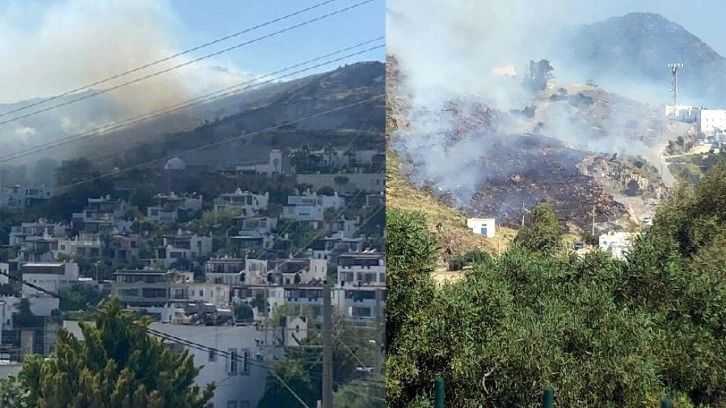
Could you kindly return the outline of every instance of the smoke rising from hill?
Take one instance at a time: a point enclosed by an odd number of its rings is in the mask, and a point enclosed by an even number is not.
[[[176,38],[180,26],[168,0],[109,0],[103,1],[81,0],[63,0],[56,2],[32,2],[14,3],[0,15],[0,59],[2,66],[0,103],[10,103],[23,100],[56,95],[138,67],[168,56],[181,50]],[[201,76],[197,64],[189,66],[112,91],[107,95],[132,113],[142,113],[182,101],[198,91],[200,86],[217,88],[239,80],[239,76],[220,70],[207,70]],[[187,55],[100,85],[96,88],[103,89],[188,61],[191,57]],[[93,99],[79,103],[93,104]]]
[[[456,201],[465,203],[481,181],[502,177],[500,172],[478,159],[483,156],[496,157],[492,134],[505,138],[504,133],[531,133],[534,128],[522,128],[526,121],[513,117],[506,118],[506,128],[475,131],[471,138],[451,139],[452,130],[458,126],[457,119],[442,114],[450,100],[460,97],[472,98],[508,116],[511,109],[520,110],[533,104],[533,95],[522,84],[522,74],[530,60],[549,59],[552,63],[556,82],[566,82],[570,78],[587,78],[587,73],[572,62],[558,58],[557,43],[569,14],[577,13],[572,1],[494,0],[484,2],[473,0],[459,0],[454,3],[431,0],[389,0],[387,19],[387,53],[396,57],[403,75],[398,90],[409,99],[409,128],[399,131],[390,146],[415,162],[414,182],[433,181],[436,187],[461,192]],[[531,122],[543,121],[538,131],[564,143],[596,152],[623,152],[646,155],[652,160],[652,148],[638,139],[652,137],[646,131],[634,130],[626,132],[626,124],[633,119],[650,120],[640,113],[605,104],[602,120],[584,120],[593,117],[588,108],[569,104],[565,98],[557,104],[540,100],[535,104],[546,107]],[[647,85],[639,89],[629,86],[630,95],[653,95]],[[536,162],[529,168],[509,169],[514,172],[536,170]],[[512,66],[519,76],[511,79],[511,67],[503,71],[496,69]],[[556,93],[556,89],[544,93]]]

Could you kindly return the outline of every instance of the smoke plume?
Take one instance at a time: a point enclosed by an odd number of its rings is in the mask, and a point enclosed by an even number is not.
[[[64,0],[55,2],[13,2],[0,16],[0,59],[2,66],[0,103],[9,103],[41,97],[50,97],[138,67],[181,51],[177,38],[179,24],[168,0]],[[199,62],[110,92],[108,96],[130,111],[139,114],[180,102],[205,88],[218,88],[234,81],[239,82],[239,76],[222,70],[205,70],[201,75]],[[108,88],[187,61],[191,56],[183,56],[97,86],[98,90]],[[94,98],[79,103],[92,105]]]
[[[403,74],[397,91],[407,97],[407,128],[399,130],[390,145],[414,163],[413,182],[430,184],[454,193],[454,202],[467,203],[482,181],[502,178],[501,170],[487,164],[484,156],[497,161],[496,138],[535,133],[554,138],[571,147],[599,153],[624,152],[657,161],[657,146],[663,142],[658,131],[649,128],[651,118],[642,114],[645,105],[619,98],[614,103],[599,103],[596,96],[603,91],[594,86],[584,86],[589,74],[576,64],[563,58],[557,47],[569,17],[578,14],[576,2],[564,0],[543,2],[531,0],[458,0],[454,3],[431,0],[389,0],[387,18],[387,53],[395,57]],[[489,106],[502,114],[498,125],[472,132],[470,137],[458,139],[450,137],[462,119],[445,113],[450,100],[466,98]],[[536,114],[526,119],[508,113],[513,110],[522,110],[534,104],[532,94],[523,84],[529,61],[546,59],[552,62],[555,88],[543,92],[553,94],[552,99],[538,100]],[[639,87],[622,81],[613,83],[615,89],[629,89],[629,94],[647,102],[654,102],[653,87],[646,84]],[[558,87],[569,82],[582,84],[579,88],[558,91]],[[528,168],[509,169],[515,172],[536,171],[535,164]],[[594,102],[578,103],[592,97]],[[587,1],[578,7],[588,7]]]

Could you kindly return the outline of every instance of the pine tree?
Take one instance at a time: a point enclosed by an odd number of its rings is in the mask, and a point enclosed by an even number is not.
[[[65,330],[60,330],[54,354],[48,360],[37,357],[27,359],[19,376],[22,391],[28,394],[31,405],[40,408],[130,408],[137,407],[160,408],[204,408],[213,395],[215,384],[209,384],[203,390],[193,382],[201,369],[194,365],[191,353],[187,350],[178,354],[173,352],[169,346],[145,332],[150,320],[138,320],[132,312],[122,310],[117,298],[101,306],[96,318],[95,325],[81,324],[84,340],[80,340]]]

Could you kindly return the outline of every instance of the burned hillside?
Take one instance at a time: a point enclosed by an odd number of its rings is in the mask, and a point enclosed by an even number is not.
[[[434,187],[434,191],[453,207],[459,208],[471,217],[496,217],[501,224],[515,227],[520,223],[524,208],[530,209],[539,202],[546,201],[552,204],[561,221],[574,223],[582,228],[588,228],[592,222],[592,210],[595,206],[596,223],[607,223],[616,221],[626,214],[626,209],[604,190],[595,178],[583,174],[578,167],[588,156],[587,152],[567,148],[555,139],[539,135],[498,135],[488,134],[485,142],[491,145],[470,170],[483,176],[473,191],[447,191]],[[411,162],[411,176],[415,178],[415,163]],[[435,186],[433,180],[424,184]]]

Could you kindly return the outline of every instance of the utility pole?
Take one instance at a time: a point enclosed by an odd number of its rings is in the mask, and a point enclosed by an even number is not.
[[[331,286],[329,281],[326,279],[323,284],[323,289],[322,293],[323,299],[323,359],[322,382],[322,408],[332,408],[333,380],[333,361],[332,322]]]
[[[265,295],[263,303],[264,311],[264,328],[263,326],[264,334],[264,342],[265,350],[269,350],[267,348],[269,344],[268,343],[269,309],[268,311],[269,303],[269,286],[270,282],[266,280],[265,283]]]
[[[592,230],[591,234],[594,238],[595,232],[595,227],[596,209],[596,205],[593,205],[592,212]]]
[[[526,214],[525,202],[522,202],[522,210],[523,208],[522,217],[522,229],[525,225],[525,212]]]
[[[376,371],[378,375],[383,373],[382,367],[383,355],[382,357],[383,351],[382,347],[383,345],[381,330],[382,322],[382,312],[381,308],[382,298],[382,293],[381,289],[377,288],[375,290],[375,322],[376,344],[375,361],[376,359]]]

